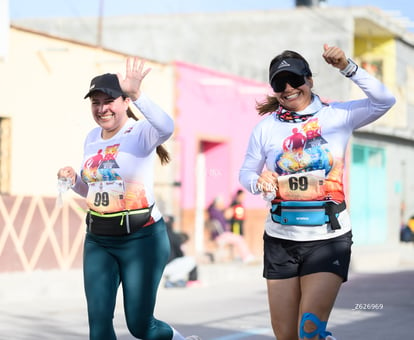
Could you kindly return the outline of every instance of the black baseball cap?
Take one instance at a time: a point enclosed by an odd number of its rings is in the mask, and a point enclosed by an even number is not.
[[[109,95],[115,99],[121,96],[125,96],[120,86],[118,78],[116,74],[107,73],[105,74],[94,77],[91,81],[90,86],[88,93],[84,97],[85,99],[90,96],[93,92],[100,91],[105,93]]]
[[[271,84],[277,75],[282,72],[288,72],[307,77],[312,75],[308,65],[306,64],[304,60],[297,58],[284,58],[277,62],[270,63],[269,72],[269,83]]]

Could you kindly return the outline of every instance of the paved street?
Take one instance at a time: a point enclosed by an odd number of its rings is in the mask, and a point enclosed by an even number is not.
[[[223,340],[254,339],[259,340],[274,339],[271,331],[267,306],[265,282],[261,277],[261,265],[245,265],[238,263],[203,265],[199,268],[202,286],[188,288],[160,289],[156,313],[157,317],[171,324],[186,335],[197,334],[205,340]],[[82,285],[82,274],[80,270],[36,272],[29,274],[0,274],[0,340],[87,339],[87,328],[85,304]],[[349,282],[343,286],[327,328],[334,333],[338,340],[361,339],[383,340],[412,339],[412,326],[414,319],[414,296],[413,292],[414,268],[404,267],[401,271],[378,273],[351,273]],[[132,339],[126,329],[122,312],[122,301],[120,296],[115,317],[115,322],[119,339],[124,340]]]

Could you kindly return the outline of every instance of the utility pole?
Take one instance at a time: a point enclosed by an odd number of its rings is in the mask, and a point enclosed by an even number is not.
[[[97,28],[97,47],[102,48],[102,40],[103,22],[103,16],[104,0],[99,0],[99,10]]]

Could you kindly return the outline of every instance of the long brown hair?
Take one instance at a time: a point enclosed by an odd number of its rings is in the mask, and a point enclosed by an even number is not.
[[[271,95],[267,95],[265,99],[261,102],[256,102],[256,109],[259,115],[262,116],[266,114],[271,113],[277,110],[279,106],[279,102],[276,97]],[[269,70],[273,64],[287,58],[296,58],[302,60],[305,64],[309,70],[311,76],[312,75],[310,71],[309,65],[305,58],[297,52],[289,50],[286,50],[272,59]]]
[[[157,145],[156,152],[160,160],[162,165],[164,165],[168,164],[171,160],[170,154],[169,153],[163,145],[162,144],[158,146]],[[129,118],[133,118],[134,120],[138,120],[138,119],[132,110],[128,107],[127,111],[127,115]]]

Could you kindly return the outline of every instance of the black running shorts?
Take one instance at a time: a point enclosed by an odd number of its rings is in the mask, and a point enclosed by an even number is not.
[[[263,276],[267,279],[284,279],[306,275],[321,272],[330,272],[338,275],[343,278],[343,282],[347,281],[351,254],[352,236],[352,231],[332,239],[313,241],[294,241],[271,237],[264,233],[264,265]]]

